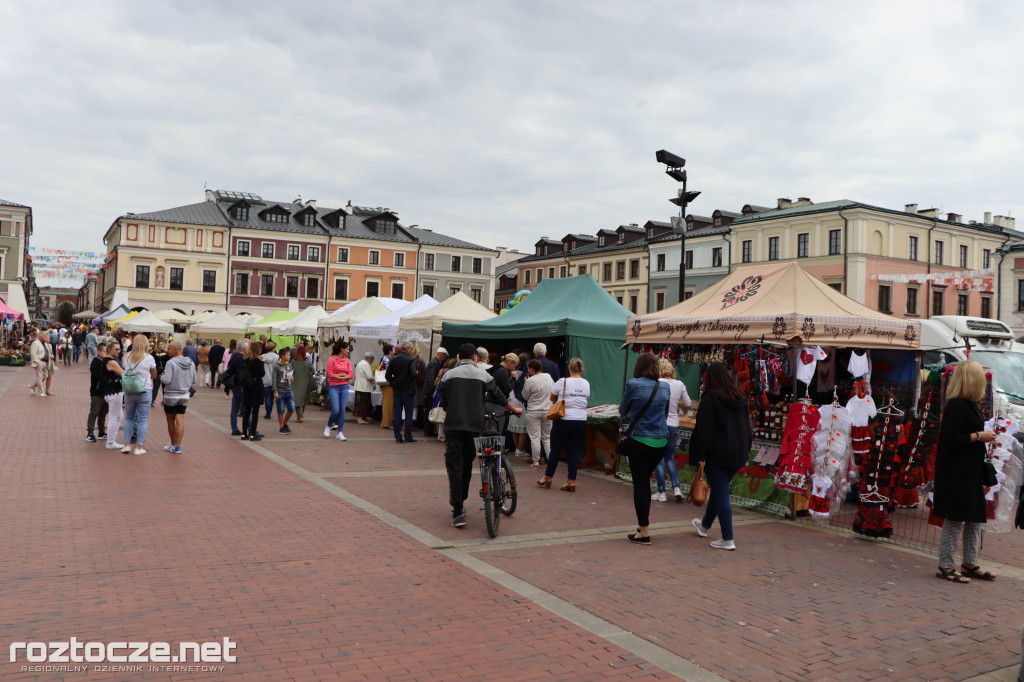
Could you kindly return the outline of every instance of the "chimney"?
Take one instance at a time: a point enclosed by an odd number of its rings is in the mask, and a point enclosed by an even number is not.
[[[345,212],[349,215],[353,215],[354,211],[354,209],[351,200],[349,200],[347,204],[344,208]]]
[[[916,214],[918,210],[918,203],[905,204],[905,212],[909,213]]]
[[[947,214],[947,221],[951,222],[962,223],[962,215],[951,212]]]
[[[310,199],[305,202],[305,206],[316,208],[316,200],[314,199]]]
[[[937,208],[928,208],[930,209],[919,210],[918,215],[929,218],[939,218],[940,214],[940,210]]]
[[[1015,218],[1010,217],[998,215],[994,217],[994,224],[1001,227],[1007,228],[1014,229],[1015,225]]]
[[[783,209],[791,207],[794,205],[790,199],[786,198],[779,198],[777,201],[777,209]]]
[[[213,190],[205,189],[205,201],[210,202],[215,202],[216,200],[215,195]]]
[[[990,212],[985,212],[984,215],[984,224],[992,224],[992,213]]]
[[[799,197],[797,201],[793,204],[796,206],[801,206],[812,205],[813,202],[807,197]]]
[[[294,199],[292,203],[301,206],[303,205],[303,201],[301,197],[301,195],[296,195],[298,196]]]

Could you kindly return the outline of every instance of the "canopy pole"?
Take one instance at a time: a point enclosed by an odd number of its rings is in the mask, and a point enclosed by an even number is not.
[[[621,390],[624,394],[625,386],[627,381],[628,365],[628,359],[630,351],[630,347],[628,343],[627,343],[624,348],[625,353],[624,357],[623,368],[623,373],[622,386]]]

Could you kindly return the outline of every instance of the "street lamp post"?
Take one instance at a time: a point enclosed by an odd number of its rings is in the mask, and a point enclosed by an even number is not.
[[[686,234],[685,214],[687,205],[699,195],[700,191],[687,191],[687,174],[684,168],[686,160],[665,150],[658,150],[656,154],[656,161],[667,165],[666,174],[681,183],[681,188],[677,190],[677,197],[668,200],[680,207],[679,223],[674,227],[680,236],[681,246],[678,297],[680,303],[684,300],[685,286],[685,238]]]

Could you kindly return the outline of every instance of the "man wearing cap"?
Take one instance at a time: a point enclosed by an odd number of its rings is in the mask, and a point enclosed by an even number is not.
[[[424,416],[428,414],[433,404],[433,399],[435,391],[435,381],[441,369],[448,358],[448,351],[443,347],[439,347],[434,357],[426,366],[423,390],[423,404],[422,408]],[[424,434],[427,438],[436,436],[434,425],[428,419],[424,419]]]
[[[445,373],[439,384],[440,396],[440,406],[445,409],[445,437],[446,445],[445,460],[449,481],[450,502],[453,512],[452,526],[461,528],[466,525],[464,502],[467,498],[473,473],[473,461],[476,455],[473,439],[479,435],[483,426],[485,401],[502,405],[518,416],[523,410],[512,406],[487,372],[476,366],[476,346],[466,343],[459,347],[457,365]]]

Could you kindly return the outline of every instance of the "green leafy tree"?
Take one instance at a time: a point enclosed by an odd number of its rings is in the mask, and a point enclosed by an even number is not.
[[[72,321],[72,317],[77,311],[76,305],[68,301],[63,301],[58,305],[57,312],[58,320],[65,325],[70,325]]]

